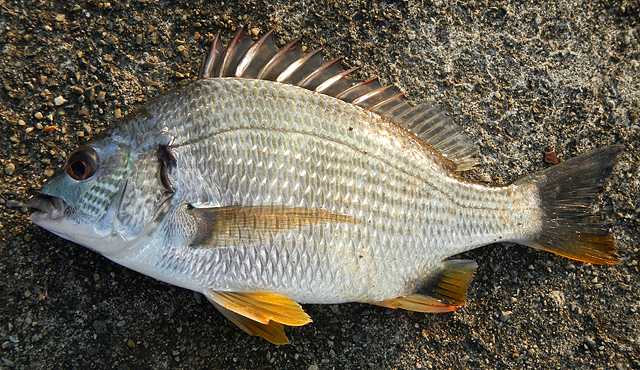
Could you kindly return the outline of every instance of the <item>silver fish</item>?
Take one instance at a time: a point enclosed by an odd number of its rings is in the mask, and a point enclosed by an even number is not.
[[[475,261],[446,259],[492,242],[514,242],[549,251],[572,259],[597,264],[618,263],[614,241],[587,209],[614,167],[620,146],[598,149],[504,186],[489,186],[461,178],[459,174],[477,164],[475,147],[441,109],[425,104],[411,105],[402,95],[372,79],[354,83],[336,61],[324,61],[319,50],[303,54],[298,39],[278,50],[270,31],[254,43],[241,28],[226,49],[221,46],[219,34],[205,58],[197,81],[157,98],[134,111],[100,137],[90,141],[70,154],[63,171],[46,183],[28,205],[38,210],[31,215],[32,222],[62,237],[89,248],[122,265],[154,278],[204,294],[224,315],[248,333],[281,345],[288,342],[281,325],[300,326],[312,321],[298,303],[366,302],[386,307],[428,312],[451,312],[461,307],[476,267]]]

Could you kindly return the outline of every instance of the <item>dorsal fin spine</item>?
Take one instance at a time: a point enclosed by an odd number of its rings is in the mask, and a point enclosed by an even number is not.
[[[310,60],[314,57],[321,53],[322,49],[317,49],[309,53],[304,54],[304,55],[294,62],[281,73],[276,79],[277,82],[285,83],[297,72]],[[308,73],[307,75],[302,76],[296,81],[288,81],[292,84],[296,85],[308,77]]]
[[[284,58],[286,54],[292,52],[298,45],[302,37],[298,37],[282,48],[280,49],[260,72],[258,75],[258,78],[263,79],[267,78],[269,74],[278,64],[278,62]]]
[[[361,81],[354,81],[346,77],[359,67],[344,70],[339,63],[340,57],[325,63],[320,49],[307,53],[302,51],[300,36],[282,48],[278,48],[273,40],[273,30],[268,32],[255,42],[248,36],[248,21],[236,33],[226,50],[220,43],[220,32],[215,38],[209,52],[200,69],[199,78],[226,77],[238,77],[264,79],[298,86],[348,102],[375,113],[392,122],[410,131],[453,164],[447,166],[456,171],[468,170],[479,162],[474,158],[477,151],[462,130],[456,126],[443,110],[429,104],[410,105],[402,93],[396,93],[392,86],[382,86],[376,77]]]
[[[272,37],[273,31],[276,29],[272,29],[266,33],[257,41],[253,44],[245,54],[238,65],[236,72],[236,76],[240,76],[244,77],[248,69],[252,62],[256,61],[256,56],[262,51],[264,46],[269,38]],[[265,66],[260,66],[261,69]]]
[[[314,91],[322,93],[328,90],[331,86],[335,84],[339,81],[346,78],[347,75],[359,69],[359,67],[354,67],[339,73],[328,79],[317,87]]]
[[[392,88],[392,85],[387,85],[389,86],[385,86],[364,94],[357,98],[352,101],[353,104],[359,105],[364,102],[375,96],[380,94]],[[366,108],[371,110],[371,107]]]

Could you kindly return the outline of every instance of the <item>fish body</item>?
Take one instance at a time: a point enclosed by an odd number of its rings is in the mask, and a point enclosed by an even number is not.
[[[251,334],[259,335],[275,343],[287,342],[280,325],[302,325],[310,321],[297,303],[368,302],[392,308],[404,308],[427,312],[445,312],[460,308],[475,268],[473,261],[445,261],[451,256],[494,242],[507,241],[533,246],[583,261],[606,264],[618,262],[613,241],[584,210],[611,171],[620,147],[604,148],[506,186],[493,187],[466,180],[458,175],[475,164],[466,140],[439,110],[422,106],[412,107],[380,87],[365,87],[352,99],[346,99],[353,86],[331,92],[329,86],[345,79],[337,74],[318,78],[315,88],[308,86],[321,71],[321,62],[311,62],[310,71],[291,73],[292,61],[313,57],[303,53],[277,60],[277,47],[271,62],[252,68],[249,64],[260,59],[251,53],[254,45],[238,35],[225,53],[215,43],[198,81],[152,100],[105,133],[71,154],[63,172],[46,183],[29,205],[40,210],[31,215],[33,222],[57,234],[94,250],[120,264],[163,281],[203,293],[227,317]],[[225,77],[228,60],[235,58],[235,72]]]

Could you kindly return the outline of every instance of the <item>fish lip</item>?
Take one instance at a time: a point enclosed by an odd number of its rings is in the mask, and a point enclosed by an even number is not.
[[[67,208],[67,206],[63,199],[57,197],[44,194],[37,194],[27,202],[27,207],[36,209],[37,211],[32,213],[31,216],[32,221],[39,220],[45,218],[52,220],[57,220],[63,217]]]

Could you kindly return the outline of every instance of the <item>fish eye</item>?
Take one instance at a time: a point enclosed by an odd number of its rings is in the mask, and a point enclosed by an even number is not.
[[[66,173],[75,180],[84,180],[88,179],[95,174],[99,164],[99,159],[95,150],[89,147],[85,147],[77,150],[70,155],[66,167]]]

